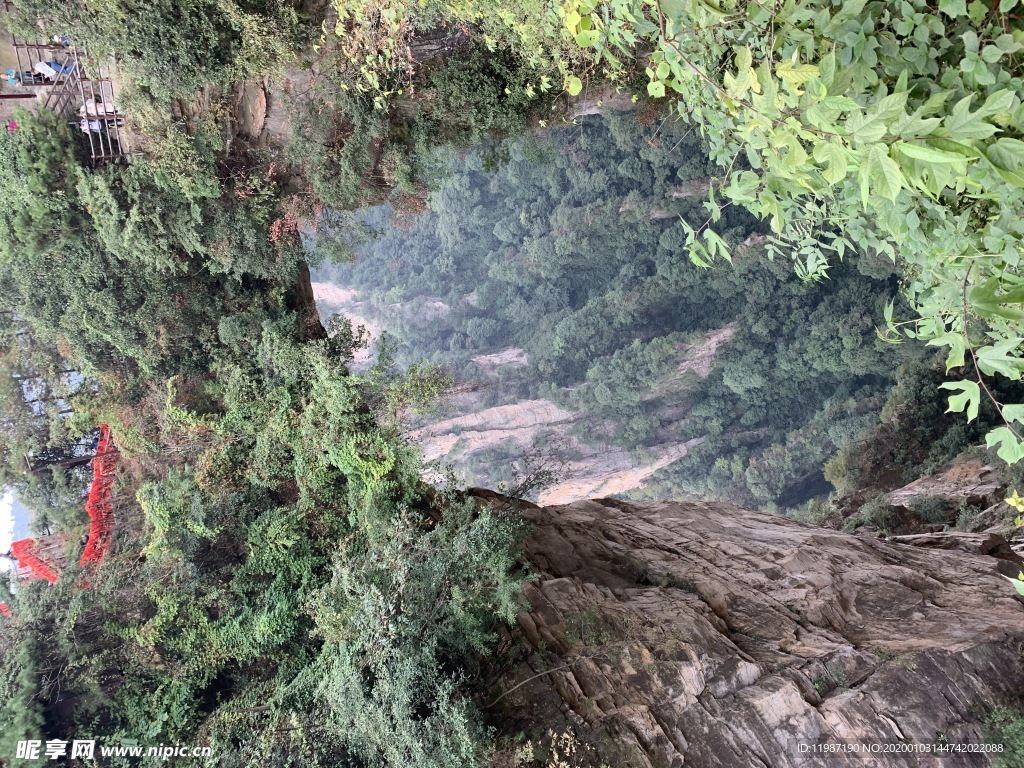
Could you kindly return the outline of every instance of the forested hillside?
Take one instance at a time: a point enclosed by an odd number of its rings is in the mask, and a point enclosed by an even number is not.
[[[739,208],[724,211],[717,230],[734,254],[733,263],[708,272],[689,260],[681,219],[696,227],[709,217],[703,203],[714,170],[704,143],[678,119],[610,110],[605,115],[471,152],[442,152],[427,211],[407,226],[395,227],[385,211],[377,210],[368,222],[380,231],[351,264],[324,264],[316,277],[358,289],[375,323],[395,335],[404,363],[425,359],[447,366],[465,386],[481,385],[483,402],[492,405],[548,396],[567,409],[585,413],[574,426],[577,437],[592,443],[614,443],[635,451],[707,436],[705,442],[655,477],[644,494],[667,498],[697,494],[746,503],[794,506],[829,489],[821,474],[825,462],[875,424],[904,361],[932,359],[924,348],[886,343],[878,335],[885,303],[899,300],[895,266],[883,255],[851,254],[822,281],[801,280],[786,260],[765,258],[766,228]],[[473,462],[473,483],[493,484],[516,457],[553,450],[512,443]],[[529,365],[497,368],[472,361],[511,348],[524,350]],[[947,457],[968,445],[969,436],[960,435]]]
[[[831,533],[826,558],[802,559],[818,530],[737,507],[791,507],[834,484],[848,494],[847,521],[863,522],[865,485],[896,485],[974,445],[976,466],[1024,459],[1024,89],[1022,8],[1016,0],[786,0],[421,0],[117,0],[61,3],[15,0],[0,15],[23,56],[2,87],[32,109],[5,109],[0,138],[0,481],[34,511],[33,539],[20,541],[0,588],[0,763],[37,765],[26,745],[192,745],[209,749],[205,765],[348,768],[604,768],[576,735],[601,732],[605,707],[684,754],[684,729],[713,745],[745,741],[729,730],[735,697],[755,701],[766,722],[796,709],[821,733],[844,734],[835,706],[863,696],[884,728],[902,719],[856,686],[871,676],[899,712],[918,706],[905,684],[918,661],[945,725],[919,714],[915,742],[979,741],[989,706],[1020,704],[1001,668],[1019,657],[1022,558],[999,535],[1020,526],[994,485],[993,528],[958,540],[955,531],[932,531],[949,551],[901,558],[901,544]],[[462,489],[409,439],[452,390],[490,404],[531,399],[542,443],[549,422],[572,423],[574,441],[656,455],[663,470],[643,493],[714,495],[734,503],[639,506],[650,526],[613,500],[539,512],[562,522],[529,530],[522,500]],[[309,267],[363,292],[372,320],[396,329],[399,348],[380,343],[365,361],[362,334],[341,316],[318,317]],[[683,729],[655,721],[655,706],[594,681],[663,689],[696,720]],[[555,725],[510,705],[541,677],[570,702]],[[43,58],[79,55],[71,101],[55,100]],[[684,516],[712,510],[717,541],[663,547],[659,537],[692,535]],[[93,135],[124,129],[130,156],[92,153]],[[750,755],[751,764],[793,765],[790,740],[771,736],[774,754]],[[105,103],[84,91],[103,61],[113,75]],[[978,685],[942,644],[949,638],[987,680]],[[1024,720],[1003,710],[992,715],[1009,744]],[[496,471],[514,455],[504,448],[482,457]],[[527,605],[532,579],[554,597]],[[618,765],[645,765],[609,745]],[[743,551],[745,581],[728,571]],[[596,533],[613,516],[623,532]]]
[[[417,451],[400,437],[399,415],[429,405],[447,382],[430,366],[402,375],[384,359],[359,377],[348,372],[355,340],[340,318],[326,334],[311,304],[297,225],[288,226],[276,179],[244,154],[225,155],[197,140],[188,177],[175,177],[142,156],[126,167],[89,168],[70,128],[50,114],[17,113],[17,130],[0,132],[4,174],[0,240],[4,364],[19,377],[8,379],[4,479],[32,503],[54,559],[41,565],[47,579],[3,573],[4,612],[0,617],[0,756],[14,761],[18,742],[79,736],[107,743],[203,743],[228,764],[379,764],[470,765],[491,751],[489,731],[459,689],[469,665],[484,664],[498,624],[512,620],[523,573],[515,559],[523,527],[510,511],[479,513],[450,487],[435,490],[421,482]],[[95,563],[79,558],[91,534],[83,509],[90,472],[26,471],[25,458],[88,435],[97,424],[110,424],[119,467],[111,503],[114,532]],[[21,379],[52,396],[39,409],[24,400]]]

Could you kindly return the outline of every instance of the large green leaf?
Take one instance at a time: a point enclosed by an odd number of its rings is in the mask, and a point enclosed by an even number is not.
[[[1002,178],[1008,182],[1017,186],[1024,187],[1024,142],[1010,138],[1000,138],[985,148],[985,156]]]
[[[908,142],[898,142],[894,145],[903,155],[931,163],[954,164],[965,165],[965,156],[959,153],[947,151],[936,147]]]
[[[1000,446],[997,452],[997,456],[1010,464],[1014,464],[1024,456],[1024,445],[1008,427],[1000,427],[993,430],[986,435],[986,443],[988,447]]]
[[[970,291],[969,298],[970,304],[974,311],[984,317],[999,317],[1010,320],[1024,320],[1024,312],[1006,305],[1012,304],[1024,304],[1024,287],[1017,287],[1003,293],[998,292],[1001,285],[1001,280],[1000,276],[994,276],[976,286]]]
[[[982,156],[980,151],[972,145],[948,139],[936,137],[928,137],[927,140],[930,146],[949,152],[959,154],[965,157],[974,158],[978,158]]]
[[[947,374],[952,368],[961,367],[965,364],[966,340],[963,334],[950,332],[937,337],[927,342],[927,346],[949,346],[951,351],[947,354],[946,363],[946,368]]]
[[[1019,595],[1024,596],[1024,581],[1004,576],[1012,584]]]
[[[835,184],[843,180],[847,175],[849,164],[846,149],[842,145],[827,141],[814,144],[813,157],[820,164],[828,164],[822,171],[823,176],[830,184]]]
[[[970,113],[970,106],[973,96],[966,96],[956,103],[948,116],[944,119],[944,125],[953,140],[968,139],[982,139],[987,138],[997,131],[996,127],[989,123],[985,122],[979,112]]]
[[[1024,339],[1018,338],[1011,338],[980,348],[976,353],[978,365],[982,372],[988,375],[999,374],[1015,380],[1019,379],[1024,368],[1024,360],[1010,354],[1017,349]]]
[[[897,164],[890,158],[887,145],[878,142],[870,147],[867,154],[871,188],[874,192],[891,201],[895,201],[901,190],[906,184],[906,180]]]
[[[953,382],[945,382],[940,385],[941,389],[957,391],[961,394],[949,396],[947,413],[967,411],[968,421],[973,421],[978,415],[981,395],[980,388],[977,382],[966,380]]]
[[[776,71],[777,76],[791,85],[795,87],[799,86],[811,80],[819,74],[819,67],[807,64],[796,64],[790,61],[783,61],[777,66]]]
[[[1003,405],[1001,409],[1004,420],[1008,422],[1015,422],[1024,424],[1024,405],[1018,404],[1006,404],[1008,405]]]

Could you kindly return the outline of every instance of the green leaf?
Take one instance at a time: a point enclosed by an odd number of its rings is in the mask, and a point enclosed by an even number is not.
[[[999,374],[1014,380],[1020,379],[1021,373],[1024,368],[1024,360],[1011,355],[1024,339],[1018,338],[1010,338],[989,346],[983,347],[976,352],[978,365],[982,372],[988,375]]]
[[[1005,181],[1020,187],[1024,187],[1024,142],[1016,139],[1006,138],[1000,138],[984,149],[985,156]]]
[[[944,121],[944,127],[949,131],[951,139],[958,139],[987,138],[996,132],[996,127],[983,121],[979,113],[971,113],[969,107],[974,96],[966,96],[956,103]]]
[[[939,11],[953,18],[967,14],[966,0],[939,0]]]
[[[984,47],[981,52],[981,57],[983,61],[990,64],[998,62],[1003,55],[1003,53],[997,46],[989,44]]]
[[[854,112],[847,117],[845,127],[849,135],[861,144],[870,144],[880,141],[886,133],[887,128],[884,122],[873,117],[869,117],[859,112]]]
[[[884,97],[870,107],[867,114],[868,118],[887,123],[904,113],[908,95],[907,91],[903,90]]]
[[[703,233],[703,237],[707,241],[709,253],[720,256],[730,263],[732,259],[725,241],[715,232],[709,228],[706,228]]]
[[[842,96],[829,96],[822,100],[820,104],[822,108],[830,110],[849,111],[856,110],[860,108],[857,102],[848,97]]]
[[[834,49],[827,54],[819,59],[819,67],[820,69],[819,78],[827,93],[835,81],[837,63]]]
[[[835,17],[835,21],[840,21],[848,19],[853,19],[858,17],[866,4],[867,0],[849,0],[839,5],[839,10]]]
[[[749,47],[743,47],[738,49],[737,48],[735,61],[737,69],[741,71],[751,67],[752,63],[752,53]]]
[[[987,16],[989,10],[987,5],[980,0],[972,0],[968,4],[968,17],[975,26],[980,26]]]
[[[1024,46],[1015,39],[1012,34],[1006,33],[996,38],[994,42],[996,46],[1002,52],[1011,54],[1021,50]]]
[[[697,266],[703,268],[709,268],[712,266],[711,261],[711,257],[706,248],[700,243],[695,241],[690,245],[689,256],[690,260]]]
[[[1003,89],[990,95],[976,114],[980,117],[988,117],[996,115],[1000,113],[1007,112],[1011,109],[1016,99],[1016,93],[1009,89]]]
[[[949,396],[947,413],[967,411],[968,421],[973,421],[978,415],[981,395],[980,388],[977,382],[966,380],[952,382],[943,382],[939,388],[954,391],[959,391],[961,394]]]
[[[947,151],[931,146],[898,141],[894,146],[903,154],[909,157],[931,163],[952,164],[964,164],[966,160],[962,154]]]
[[[1019,287],[1002,294],[997,293],[1001,283],[999,276],[995,276],[972,288],[969,297],[971,306],[978,314],[984,317],[1000,317],[1010,320],[1024,320],[1024,312],[1005,306],[1009,304],[1019,304],[1024,303],[1024,287]]]
[[[906,181],[899,167],[889,156],[887,146],[881,143],[872,145],[868,150],[867,157],[867,164],[872,190],[889,200],[894,201],[903,187],[906,186]],[[863,166],[860,172],[864,172]]]
[[[982,156],[977,149],[970,145],[959,142],[941,138],[928,137],[929,146],[949,152],[955,153],[970,158],[978,158]]]
[[[743,99],[752,86],[756,92],[760,90],[760,86],[756,79],[756,75],[751,65],[752,61],[752,55],[748,47],[737,49],[736,60],[737,71],[735,76],[727,72],[724,79],[727,91],[732,98]]]
[[[1001,13],[1005,13],[1013,9],[1017,4],[1018,0],[1000,0],[999,6],[999,10]]]
[[[595,30],[585,30],[578,33],[575,38],[575,42],[581,47],[586,48],[595,46],[599,38],[599,33]]]
[[[849,164],[846,149],[841,145],[830,142],[823,142],[815,144],[813,151],[813,158],[820,164],[827,164],[828,167],[822,170],[823,177],[831,184],[835,184],[843,180],[847,175]]]
[[[653,81],[648,84],[647,89],[649,95],[654,98],[660,98],[665,96],[665,84],[660,81]]]
[[[572,96],[577,96],[582,91],[583,85],[579,77],[571,76],[566,86],[566,91]]]
[[[783,61],[776,67],[776,75],[792,86],[797,87],[809,81],[819,75],[820,70],[817,66],[806,64],[796,64],[790,61]]]
[[[731,97],[738,100],[742,99],[746,96],[752,85],[756,85],[756,80],[752,69],[748,68],[738,72],[736,76],[727,72],[724,77],[724,81],[727,93]]]
[[[1024,446],[1009,428],[1004,426],[994,429],[986,435],[986,443],[988,447],[1000,446],[997,452],[997,456],[1010,464],[1014,464],[1024,456]]]
[[[1008,422],[1016,422],[1024,424],[1024,405],[1018,404],[1009,404],[1007,405],[1003,405],[1001,409],[1003,418]]]
[[[951,369],[965,365],[966,340],[963,334],[950,332],[942,335],[931,340],[926,344],[929,346],[949,346],[951,351],[947,354],[946,363],[946,370],[947,374]]]

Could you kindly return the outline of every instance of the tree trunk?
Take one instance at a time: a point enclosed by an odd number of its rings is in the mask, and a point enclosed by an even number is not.
[[[321,322],[311,283],[311,276],[307,263],[301,262],[298,279],[289,296],[289,305],[297,312],[299,327],[299,338],[304,341],[327,338],[328,334]]]

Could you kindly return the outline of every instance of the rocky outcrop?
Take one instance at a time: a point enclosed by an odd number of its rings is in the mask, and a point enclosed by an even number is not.
[[[1024,559],[1015,551],[1004,537],[994,532],[978,533],[955,531],[943,531],[930,533],[888,537],[890,542],[934,549],[956,550],[991,557],[1004,562],[997,564],[1004,575],[1015,578],[1024,567]]]
[[[916,511],[926,499],[942,499],[953,509],[964,505],[986,508],[1002,500],[1005,483],[993,467],[983,464],[979,459],[971,457],[960,457],[939,473],[921,478],[888,494],[887,503],[896,510]]]
[[[874,758],[800,751],[823,741],[863,745],[982,743],[984,714],[990,707],[1014,702],[1024,688],[1024,674],[1019,664],[1024,633],[1024,609],[991,557],[959,551],[932,550],[807,526],[781,517],[706,502],[632,502],[601,500],[547,508],[529,506],[525,515],[535,527],[526,548],[538,578],[523,590],[530,609],[521,614],[512,647],[527,649],[506,659],[509,668],[482,705],[512,729],[536,734],[574,732],[580,744],[573,765],[653,766],[987,766],[985,755],[883,754]]]

